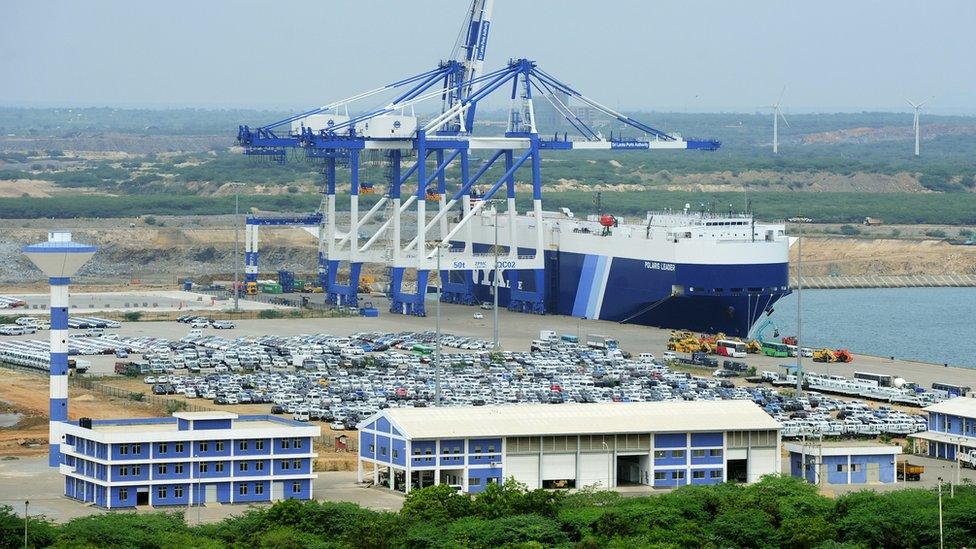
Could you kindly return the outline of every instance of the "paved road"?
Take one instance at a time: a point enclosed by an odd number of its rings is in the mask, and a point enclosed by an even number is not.
[[[108,512],[106,510],[63,497],[63,477],[47,465],[46,453],[42,456],[0,461],[0,505],[10,505],[19,516],[24,514],[24,500],[30,500],[29,511],[31,515],[43,515],[58,522],[65,522],[75,518]],[[320,472],[313,484],[313,494],[317,500],[355,503],[375,510],[388,511],[398,511],[403,504],[403,496],[380,488],[366,488],[356,485],[356,472]],[[251,506],[242,504],[219,504],[185,509],[185,518],[190,525],[198,522],[216,522],[228,517],[246,512]],[[155,510],[171,510],[175,508],[164,507],[155,509],[147,508],[137,512],[151,512]]]

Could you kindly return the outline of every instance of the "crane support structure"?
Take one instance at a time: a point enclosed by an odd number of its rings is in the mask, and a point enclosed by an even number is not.
[[[247,154],[284,162],[288,150],[298,150],[322,166],[324,195],[318,221],[320,273],[324,271],[326,299],[333,304],[355,306],[362,263],[381,263],[390,269],[390,312],[425,316],[425,294],[430,271],[440,267],[442,301],[475,304],[475,274],[483,280],[501,272],[499,285],[510,289],[510,310],[545,313],[545,241],[542,202],[541,154],[545,151],[600,150],[717,149],[721,144],[713,140],[688,140],[637,121],[590,98],[546,72],[529,59],[514,59],[498,70],[482,71],[494,0],[472,0],[462,37],[451,60],[440,62],[436,68],[257,128],[240,125],[237,140]],[[477,104],[499,90],[507,91],[511,104],[507,128],[503,136],[476,136],[473,132]],[[360,188],[373,189],[372,182],[360,182],[363,159],[380,156],[386,164],[386,192],[366,213],[360,212]],[[576,101],[637,132],[638,138],[607,138],[574,114],[560,96]],[[537,130],[533,100],[541,95],[576,130],[574,135],[541,136]],[[527,213],[531,236],[517,229],[516,176],[531,183],[531,210]],[[337,170],[349,169],[348,226],[339,229],[337,215]],[[247,249],[247,276],[257,276],[257,224],[253,224],[253,245]],[[440,113],[421,119],[414,114],[415,106],[432,101],[441,101]],[[495,229],[491,244],[474,241],[472,227],[475,223]],[[355,112],[355,103],[383,94],[394,95],[387,103]],[[403,286],[407,270],[416,270],[417,291],[407,292]],[[341,264],[349,265],[349,285],[339,285],[335,280]],[[380,222],[371,236],[361,235],[362,228]],[[448,170],[458,172],[448,189]],[[526,273],[530,282],[523,287],[519,273]]]

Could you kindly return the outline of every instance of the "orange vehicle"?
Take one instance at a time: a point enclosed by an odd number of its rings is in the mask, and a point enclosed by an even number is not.
[[[836,362],[849,363],[853,361],[853,355],[846,349],[839,349],[834,352],[834,356],[836,360]]]

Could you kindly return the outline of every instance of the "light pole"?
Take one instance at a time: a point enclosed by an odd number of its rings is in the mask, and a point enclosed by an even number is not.
[[[604,449],[607,453],[608,473],[608,479],[607,477],[608,485],[608,489],[612,489],[613,485],[612,478],[612,468],[611,470],[612,462],[612,456],[608,445],[605,441],[601,443]]]
[[[795,343],[797,351],[796,364],[796,390],[798,396],[802,396],[802,380],[803,376],[802,363],[801,332],[801,304],[802,282],[801,278],[802,260],[802,224],[799,224],[800,228],[797,243],[797,319],[796,339]]]
[[[28,545],[28,533],[29,511],[29,500],[25,500],[25,504],[24,527],[24,548],[27,549]]]
[[[435,334],[436,339],[435,348],[435,406],[441,406],[441,300],[443,288],[443,281],[441,277],[441,252],[443,245],[439,243],[436,249],[436,267],[438,282],[438,289],[437,300],[435,306]]]
[[[939,545],[940,549],[944,548],[943,514],[942,497],[942,485],[943,481],[942,477],[938,477],[938,500],[939,522]]]
[[[235,312],[239,312],[239,300],[240,288],[238,287],[239,275],[239,190],[240,184],[235,184],[235,203],[234,226],[235,241],[234,244],[234,278],[233,283],[234,307]]]
[[[493,247],[494,255],[493,288],[493,351],[499,350],[498,299],[499,280],[498,257],[498,213],[496,205],[493,202],[494,218],[494,243]]]

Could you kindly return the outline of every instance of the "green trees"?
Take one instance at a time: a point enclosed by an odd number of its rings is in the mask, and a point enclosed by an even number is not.
[[[937,547],[939,542],[937,494],[930,490],[913,489],[888,492],[859,491],[834,499],[818,495],[816,488],[795,478],[767,477],[752,485],[687,486],[668,493],[633,498],[585,489],[572,494],[542,490],[528,490],[513,480],[489,485],[483,493],[474,496],[460,495],[446,485],[413,490],[398,513],[368,510],[352,503],[282,501],[265,508],[254,508],[217,523],[188,526],[180,513],[112,513],[81,518],[56,526],[39,517],[29,522],[29,547],[209,548],[226,547],[296,548],[456,548],[533,547],[621,548],[642,547],[679,548],[714,548],[733,547],[817,549],[848,547]],[[976,486],[957,486],[954,498],[943,497],[945,547],[972,546],[976,541]],[[0,549],[23,547],[23,520],[8,507],[0,507]]]

